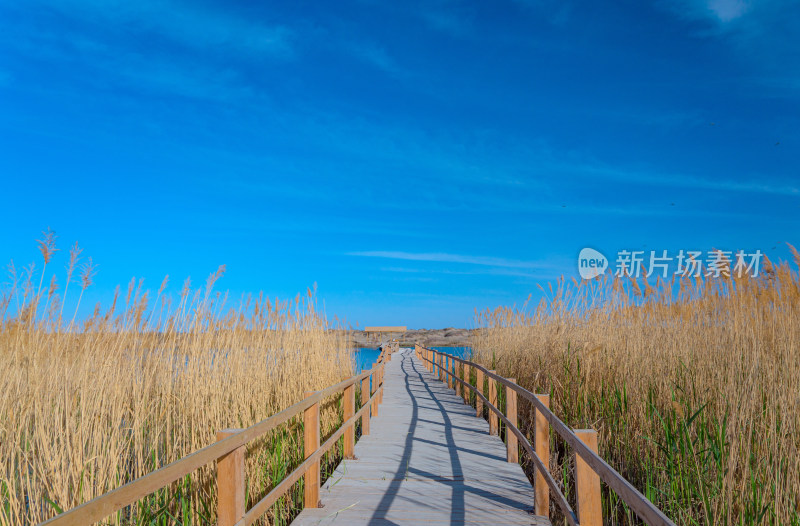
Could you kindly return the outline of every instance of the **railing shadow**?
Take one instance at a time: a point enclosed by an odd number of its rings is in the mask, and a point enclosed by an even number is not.
[[[452,423],[445,407],[436,397],[414,361],[412,352],[407,351],[402,354],[401,367],[405,375],[405,388],[412,403],[412,414],[400,463],[397,470],[371,519],[373,521],[380,519],[389,522],[385,516],[396,496],[405,476],[408,472],[415,439],[414,433],[419,421],[419,405],[416,397],[419,393],[419,386],[412,391],[411,382],[412,378],[415,374],[420,385],[424,386],[424,390],[440,411],[444,420],[445,438],[453,474],[462,474],[463,472],[455,442]],[[463,484],[451,483],[451,505],[450,522],[452,526],[464,524],[463,512],[458,516],[458,510],[463,510],[465,498]]]
[[[398,490],[403,481],[401,477],[405,472],[403,466],[408,466],[413,448],[413,435],[417,425],[419,409],[415,396],[411,393],[410,382],[410,376],[406,369],[408,364],[413,364],[410,354],[406,351],[401,354],[401,367],[405,373],[405,387],[410,396],[412,404],[412,413],[401,459],[396,472],[372,516],[370,523],[379,519],[392,524],[385,516],[396,496]]]

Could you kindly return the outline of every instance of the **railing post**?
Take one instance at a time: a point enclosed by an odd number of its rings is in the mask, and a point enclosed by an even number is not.
[[[461,397],[461,382],[457,381],[462,378],[460,372],[461,366],[460,368],[461,363],[455,360],[455,380],[454,378],[456,396]]]
[[[446,372],[447,372],[446,377],[448,389],[453,389],[453,375],[452,377],[453,369],[453,360],[449,356],[445,356]]]
[[[216,480],[218,501],[217,506],[217,526],[232,526],[244,516],[245,510],[245,446],[242,446],[217,459],[217,467]],[[226,429],[218,431],[215,438],[219,441],[243,430],[240,429]]]
[[[535,434],[534,446],[536,454],[541,460],[545,468],[549,470],[550,455],[549,432],[549,424],[542,411],[536,410],[534,420]],[[542,516],[549,517],[549,489],[547,485],[543,474],[537,470],[535,477],[534,489],[535,493],[535,514]],[[549,408],[550,402],[550,398],[549,394],[537,394],[536,397],[545,407]]]
[[[371,394],[373,394],[377,391],[380,374],[380,368],[375,372],[371,376],[372,380],[371,385]],[[372,417],[378,416],[378,397],[376,396],[373,398],[371,412],[372,410]]]
[[[518,427],[517,392],[513,389],[507,386],[505,390],[506,398],[506,416],[510,422],[514,427]],[[516,436],[509,428],[506,429],[507,449],[507,461],[510,463],[518,463],[519,457],[518,440]],[[512,383],[516,383],[516,379],[510,378],[507,380]]]
[[[476,384],[477,390],[482,396],[484,393],[484,374],[482,370],[476,368]],[[481,398],[476,395],[476,417],[483,418],[483,402]]]
[[[380,375],[380,387],[384,387],[385,371],[385,364],[381,364]],[[383,402],[384,390],[381,390],[379,395],[378,398],[378,403],[380,404]]]
[[[303,422],[304,420],[304,458],[309,458],[319,448],[320,440],[319,415],[319,403],[318,401],[304,411]],[[318,461],[311,464],[304,474],[304,508],[319,508],[320,467],[320,462]],[[305,393],[306,398],[314,395],[315,391],[310,391]]]
[[[600,476],[576,453],[576,478],[577,500],[577,513],[581,526],[602,526],[602,512],[601,497]],[[593,452],[597,454],[598,446],[597,432],[592,429],[574,431],[578,438],[588,446]]]
[[[463,364],[463,369],[464,379],[466,383],[463,390],[463,395],[465,404],[469,405],[470,401],[471,394],[471,390],[467,387],[471,382],[471,370],[469,364]]]
[[[361,399],[362,407],[368,403],[369,397],[369,389],[370,380],[368,375],[366,378],[362,379],[361,392]],[[366,436],[370,434],[370,409],[368,409],[362,413],[361,421],[362,423],[362,436]]]
[[[343,396],[344,421],[346,421],[353,417],[355,413],[355,384],[353,383],[344,389]],[[355,431],[355,422],[346,429],[344,436],[344,448],[343,455],[345,459],[354,459]]]
[[[498,408],[497,393],[497,383],[495,379],[491,377],[488,378],[489,388],[489,403],[496,408]],[[490,409],[489,413],[490,435],[498,435],[498,418],[496,413]],[[490,373],[496,374],[496,370],[490,370]]]

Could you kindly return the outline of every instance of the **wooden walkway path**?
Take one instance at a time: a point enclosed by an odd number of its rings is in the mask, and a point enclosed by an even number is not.
[[[422,365],[411,349],[401,349],[385,367],[383,402],[371,423],[371,434],[361,438],[354,448],[356,460],[344,460],[320,490],[321,508],[306,508],[292,523],[306,526],[341,525],[442,524],[484,524],[549,525],[547,518],[532,515],[533,490],[520,465],[506,461],[506,445],[496,436],[490,435],[488,422],[475,416],[475,409],[467,405]]]

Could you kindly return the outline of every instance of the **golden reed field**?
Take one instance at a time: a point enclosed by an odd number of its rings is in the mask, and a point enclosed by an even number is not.
[[[9,267],[10,281],[0,294],[0,519],[0,525],[35,524],[214,442],[217,429],[246,427],[298,401],[305,392],[330,385],[354,373],[347,332],[330,325],[311,292],[288,301],[246,297],[232,301],[213,288],[224,272],[223,266],[196,289],[188,280],[173,293],[166,278],[154,295],[134,280],[107,306],[97,306],[88,318],[76,315],[97,269],[75,244],[55,266],[55,236],[49,231],[40,242],[41,269]],[[800,524],[800,279],[795,266],[767,263],[759,277],[653,283],[607,277],[584,283],[560,281],[537,307],[503,308],[478,314],[472,343],[476,359],[535,392],[550,392],[552,409],[570,426],[599,429],[601,455],[679,524]],[[105,520],[107,524],[215,524],[213,467],[208,467]],[[296,420],[248,447],[247,501],[254,503],[301,461],[301,425]],[[264,522],[286,524],[302,505],[302,490],[298,485],[270,511]],[[571,453],[552,436],[551,470],[570,493]],[[610,524],[637,523],[616,496],[604,490],[604,514]],[[322,440],[343,418],[338,398],[322,405]],[[522,429],[531,423],[530,407],[520,403]],[[337,450],[323,460],[323,472],[337,463]]]
[[[167,279],[154,297],[144,291],[142,283],[133,281],[104,309],[97,307],[92,316],[79,322],[73,317],[85,289],[91,286],[95,268],[89,259],[82,259],[76,244],[54,274],[55,237],[49,232],[40,243],[44,267],[17,272],[11,265],[11,282],[0,294],[0,454],[0,525],[34,524],[132,480],[213,442],[218,429],[247,427],[300,400],[305,391],[318,390],[352,375],[352,358],[343,331],[330,331],[324,314],[318,312],[312,291],[289,301],[247,297],[233,303],[212,288],[225,269],[214,272],[202,286],[193,290],[188,279],[176,296],[169,295]],[[107,523],[170,524],[214,524],[212,465],[129,510],[108,519]],[[248,449],[248,500],[253,503],[299,462],[297,423]],[[270,519],[278,524],[291,515],[294,505],[292,494],[270,512]],[[323,407],[322,434],[341,417],[334,401]]]
[[[546,299],[534,308],[501,308],[476,314],[479,329],[472,340],[476,359],[535,392],[550,392],[552,409],[571,427],[595,427],[600,433],[600,454],[679,524],[800,524],[800,283],[796,266],[767,263],[758,277],[711,280],[684,279],[674,283],[654,283],[607,277],[584,283],[559,281],[557,288],[545,291]],[[609,523],[633,523],[625,507],[604,488],[604,513]],[[562,444],[551,462],[551,471],[567,481],[571,457]],[[800,255],[792,248],[796,265],[800,266]]]

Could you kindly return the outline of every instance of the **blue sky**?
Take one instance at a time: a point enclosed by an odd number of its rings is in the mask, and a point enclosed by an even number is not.
[[[474,310],[519,302],[559,275],[577,276],[576,256],[583,247],[595,247],[612,260],[618,250],[759,249],[772,258],[788,256],[783,242],[794,242],[800,223],[800,4],[779,1],[703,0],[604,3],[567,0],[268,2],[65,0],[58,2],[0,0],[0,167],[2,182],[0,262],[40,262],[34,241],[48,225],[58,232],[61,249],[77,239],[99,266],[95,285],[87,293],[86,305],[109,301],[113,288],[135,276],[156,290],[167,273],[174,292],[188,275],[198,285],[222,263],[228,268],[219,286],[235,295],[251,291],[289,298],[316,282],[327,311],[355,324],[406,324],[413,327],[470,326]],[[66,249],[51,264],[63,286]]]

